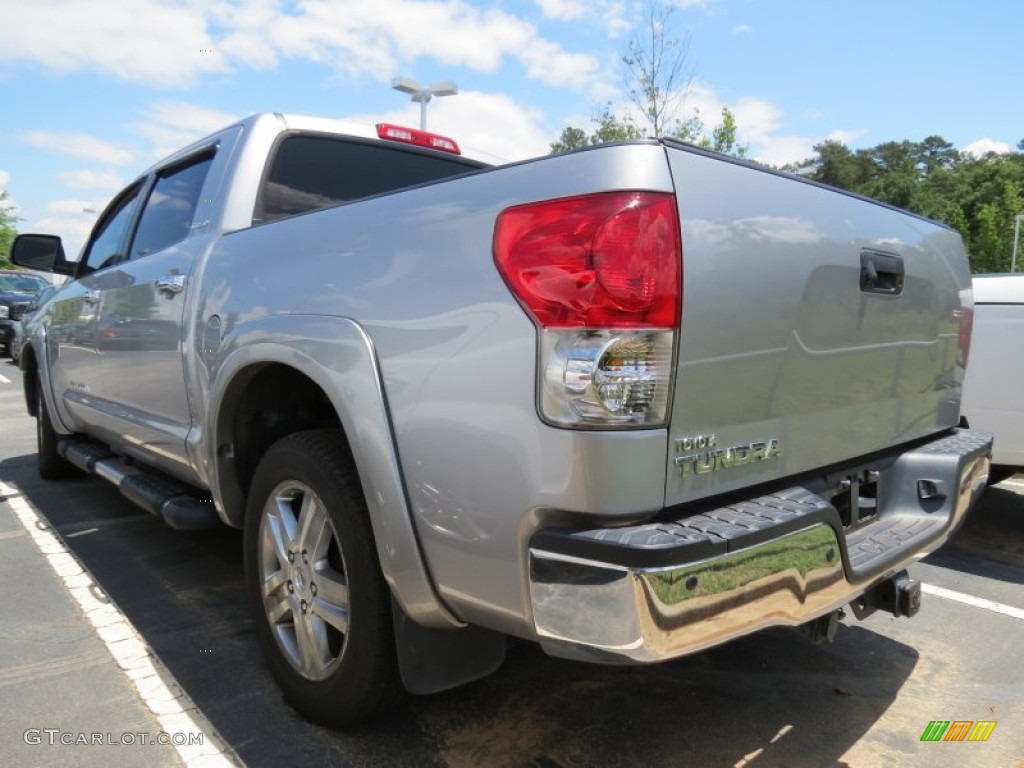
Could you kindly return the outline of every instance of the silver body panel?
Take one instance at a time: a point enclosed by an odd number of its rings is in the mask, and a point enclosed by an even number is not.
[[[1024,467],[1024,355],[1020,354],[1024,339],[1024,274],[977,276],[973,280],[975,300],[971,349],[964,386],[963,412],[971,426],[994,433],[993,464],[1011,467]]]
[[[949,415],[937,413],[940,398],[959,399],[955,330],[945,318],[970,280],[957,236],[916,218],[803,183],[653,143],[618,145],[499,168],[259,226],[250,226],[256,194],[272,144],[285,129],[337,130],[331,122],[263,114],[217,135],[222,147],[204,188],[204,225],[177,248],[188,287],[159,310],[172,320],[181,311],[176,351],[156,350],[161,372],[143,389],[124,386],[139,356],[53,346],[55,327],[34,326],[33,345],[54,350],[42,375],[58,431],[91,433],[169,473],[210,490],[224,523],[241,524],[243,492],[225,481],[232,458],[221,449],[227,428],[218,415],[254,366],[278,363],[300,370],[324,390],[345,426],[371,512],[383,571],[402,607],[415,620],[434,627],[469,623],[536,639],[529,578],[529,539],[541,527],[581,519],[614,523],[644,519],[672,504],[763,481],[893,445],[948,426]],[[508,205],[611,190],[676,192],[683,224],[683,313],[671,428],[612,432],[563,430],[543,424],[536,414],[536,330],[495,269],[491,250],[495,216]],[[873,337],[874,350],[842,330],[805,338],[823,310],[808,307],[806,291],[819,283],[846,301],[850,289],[819,270],[833,266],[848,277],[844,251],[851,243],[898,246],[912,277],[928,287],[926,314],[910,336]],[[674,439],[711,430],[730,445],[776,437],[783,442],[782,459],[682,483],[674,462]],[[863,392],[845,383],[827,399],[805,383],[834,379],[850,358],[871,374]],[[106,399],[122,409],[84,407],[69,381],[86,376],[110,376]],[[894,309],[872,306],[870,313],[898,325],[914,314],[893,302]],[[83,279],[58,294],[73,310]],[[177,162],[206,145],[202,142],[174,156]],[[786,235],[785,217],[799,227]]]
[[[778,458],[685,477],[673,463],[678,452],[670,454],[666,504],[680,503],[833,464],[957,425],[962,369],[957,366],[959,316],[970,304],[961,305],[961,293],[971,282],[959,235],[937,224],[818,186],[692,153],[670,153],[682,224],[684,291],[676,389],[670,440],[714,433],[719,448],[775,439],[782,454]],[[906,272],[902,295],[865,294],[860,287],[861,249],[871,248],[902,256]]]

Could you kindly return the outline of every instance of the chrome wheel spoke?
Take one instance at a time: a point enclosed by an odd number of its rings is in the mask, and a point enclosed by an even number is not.
[[[272,626],[279,624],[289,613],[295,614],[295,606],[289,596],[283,596],[275,600],[273,599],[264,600],[264,604],[268,620]]]
[[[329,644],[327,627],[322,619],[314,615],[312,611],[305,617],[309,630],[309,635],[312,641],[312,655],[315,661],[315,666],[312,671],[319,673],[323,671],[333,660]]]
[[[282,570],[278,570],[265,577],[263,585],[263,593],[265,597],[269,597],[277,591],[284,587],[287,581],[287,574]]]
[[[279,496],[274,499],[274,512],[268,513],[266,523],[273,542],[273,548],[279,562],[283,567],[288,561],[288,554],[293,545],[297,528],[297,524],[288,498]]]
[[[300,550],[308,553],[309,560],[314,562],[325,558],[331,537],[331,529],[325,509],[318,499],[311,494],[307,494],[303,501],[300,517],[300,526],[297,545]]]
[[[318,598],[312,602],[311,608],[315,615],[341,633],[344,634],[348,632],[348,611],[347,606],[344,607],[332,604]]]
[[[318,646],[316,636],[310,621],[309,615],[300,613],[296,615],[294,624],[296,644],[301,658],[300,667],[312,676],[321,669],[323,665],[318,656]]]
[[[347,610],[349,601],[349,594],[345,578],[333,570],[328,568],[317,572],[316,576],[317,594],[320,601]]]

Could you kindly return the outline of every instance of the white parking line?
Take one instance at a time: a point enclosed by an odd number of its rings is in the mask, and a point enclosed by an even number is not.
[[[958,592],[930,584],[924,583],[921,587],[923,592],[994,612],[1014,618],[1024,620],[1024,609],[1017,608],[989,600]]]
[[[0,481],[0,495],[11,507],[15,515],[80,607],[120,668],[134,685],[141,699],[167,734],[203,734],[202,745],[174,744],[180,757],[188,768],[225,768],[236,765],[218,738],[198,724],[184,706],[192,706],[183,693],[175,694],[167,685],[151,659],[152,651],[125,615],[107,598],[105,593],[70,552],[45,520],[41,520],[17,489]]]
[[[0,383],[8,384],[12,383],[11,380],[4,376],[4,375],[0,374]]]

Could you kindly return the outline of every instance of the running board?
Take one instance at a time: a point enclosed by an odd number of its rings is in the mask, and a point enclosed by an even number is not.
[[[222,524],[210,497],[202,498],[196,496],[196,490],[172,478],[128,464],[111,451],[106,445],[98,442],[66,439],[58,441],[57,449],[59,454],[72,464],[89,473],[100,477],[115,485],[126,498],[156,516],[161,518],[170,526],[178,530],[196,530],[220,527]]]

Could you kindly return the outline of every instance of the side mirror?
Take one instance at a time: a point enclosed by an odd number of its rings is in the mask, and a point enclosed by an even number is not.
[[[66,260],[61,240],[58,236],[37,234],[23,234],[16,237],[11,247],[10,259],[14,264],[33,270],[66,275],[71,275],[75,266]]]

